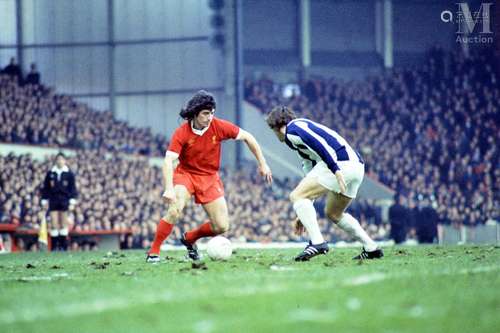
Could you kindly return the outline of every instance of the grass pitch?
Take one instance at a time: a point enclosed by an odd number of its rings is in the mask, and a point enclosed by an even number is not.
[[[170,256],[159,265],[145,264],[143,252],[125,251],[108,255],[102,252],[80,253],[29,253],[0,255],[0,332],[274,332],[500,332],[500,246],[457,247],[396,247],[387,249],[383,260],[355,262],[350,258],[359,252],[354,249],[335,249],[326,256],[320,256],[307,263],[296,263],[291,260],[298,250],[240,250],[227,262],[204,261],[204,265],[193,268],[191,262],[183,261],[184,251],[163,253],[161,257]]]

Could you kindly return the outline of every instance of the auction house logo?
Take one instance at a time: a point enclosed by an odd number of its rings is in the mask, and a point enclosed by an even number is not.
[[[456,14],[449,10],[441,11],[441,20],[446,23],[452,22],[457,25],[457,32],[456,42],[461,43],[493,43],[493,33],[491,27],[491,7],[494,3],[482,3],[477,11],[472,11],[467,3],[457,3],[458,9]]]

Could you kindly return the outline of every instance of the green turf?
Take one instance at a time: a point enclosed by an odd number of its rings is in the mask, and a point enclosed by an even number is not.
[[[306,263],[295,263],[291,259],[298,250],[240,250],[227,262],[205,261],[207,269],[192,269],[191,263],[183,261],[184,252],[169,252],[170,259],[156,265],[147,265],[142,252],[122,252],[109,256],[102,252],[37,254],[31,253],[0,255],[0,332],[287,332],[500,332],[500,248],[492,246],[478,247],[435,247],[387,248],[384,260],[357,262],[349,259],[358,252],[354,249],[337,250]]]

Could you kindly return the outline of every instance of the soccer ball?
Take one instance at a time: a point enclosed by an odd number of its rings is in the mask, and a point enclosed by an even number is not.
[[[207,253],[209,257],[213,260],[225,260],[229,259],[232,253],[232,246],[230,241],[226,238],[222,236],[216,236],[211,239],[207,244]]]

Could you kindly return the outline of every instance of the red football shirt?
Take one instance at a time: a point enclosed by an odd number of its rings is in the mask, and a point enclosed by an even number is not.
[[[172,137],[169,145],[168,150],[179,154],[179,164],[176,169],[199,175],[212,175],[219,172],[221,151],[221,142],[228,139],[235,139],[239,132],[239,127],[227,121],[214,117],[208,128],[202,135],[198,135],[193,132],[190,122],[186,122],[178,128],[177,128]]]

